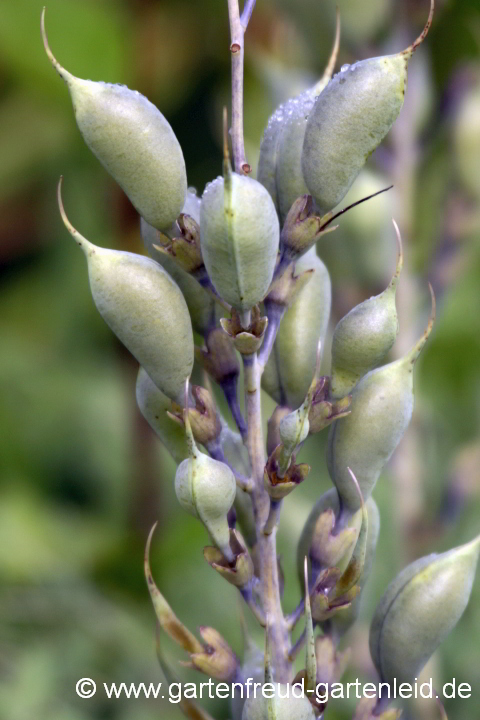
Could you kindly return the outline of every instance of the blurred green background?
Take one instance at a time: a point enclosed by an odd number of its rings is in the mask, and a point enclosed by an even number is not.
[[[0,717],[9,720],[125,720],[178,719],[179,709],[161,700],[108,700],[101,690],[89,701],[76,697],[75,682],[85,676],[100,682],[156,682],[162,679],[154,651],[154,618],[143,577],[142,561],[145,538],[154,520],[159,520],[151,559],[156,581],[189,628],[213,624],[241,654],[237,597],[203,561],[202,550],[208,539],[199,523],[181,513],[173,492],[174,464],[136,410],[134,395],[136,366],[99,317],[89,294],[85,262],[60,222],[54,191],[60,174],[64,174],[64,202],[71,221],[86,237],[101,245],[141,252],[138,218],[120,190],[86,148],[76,128],[68,93],[44,55],[39,28],[42,3],[35,0],[0,0]],[[420,335],[428,316],[428,279],[439,298],[436,330],[416,369],[416,408],[412,426],[374,492],[384,518],[376,565],[365,599],[363,619],[348,638],[356,650],[350,677],[374,678],[367,647],[368,620],[386,585],[404,564],[417,556],[464,542],[480,532],[480,8],[478,0],[440,0],[431,35],[412,61],[406,105],[396,125],[350,193],[349,201],[394,182],[394,191],[351,212],[319,248],[335,281],[333,323],[360,300],[382,289],[394,269],[395,244],[391,218],[394,214],[403,232],[406,262],[398,297],[400,332],[393,355],[398,356]],[[190,184],[199,190],[221,171],[221,107],[229,101],[229,40],[226,0],[49,0],[46,24],[52,49],[64,66],[79,77],[125,83],[147,95],[167,116],[183,146]],[[255,168],[263,128],[276,105],[303,88],[323,71],[334,34],[334,3],[327,0],[259,0],[247,36],[245,127],[248,159]],[[422,28],[428,9],[426,0],[338,0],[344,26],[339,64],[406,47]],[[473,698],[447,702],[450,718],[471,720],[480,705],[480,576],[464,618],[425,671],[440,686],[454,677],[473,686]],[[330,486],[324,462],[325,434],[309,440],[301,458],[314,466],[308,481],[286,502],[279,546],[286,578],[285,607],[292,610],[298,599],[295,564],[296,541],[313,500]],[[428,719],[439,716],[433,702],[424,701],[407,709],[406,717]],[[340,702],[328,709],[331,720],[351,719],[354,705]],[[206,705],[218,719],[230,716],[225,701]],[[168,642],[164,643],[172,659],[180,656]],[[180,668],[183,678],[199,679]],[[266,398],[266,413],[274,407]]]

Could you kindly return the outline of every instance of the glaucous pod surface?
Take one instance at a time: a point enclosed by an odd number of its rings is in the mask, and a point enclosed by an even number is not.
[[[327,269],[317,254],[315,246],[295,263],[295,274],[298,275],[309,270],[315,271],[312,277],[299,293],[282,319],[274,346],[262,378],[262,386],[278,403],[294,408],[298,408],[305,398],[315,371],[317,350],[319,340],[324,341],[329,321],[331,302],[331,284]]]
[[[215,319],[216,303],[210,294],[206,292],[195,278],[180,267],[174,258],[165,253],[160,252],[153,246],[161,245],[158,231],[141,217],[141,236],[148,254],[163,267],[178,285],[185,299],[191,318],[193,329],[203,336],[212,326]]]
[[[141,367],[137,376],[136,391],[136,398],[138,406],[142,414],[178,465],[189,456],[189,451],[183,426],[175,421],[166,414],[171,410],[171,400],[160,391],[150,378],[145,370]]]
[[[262,697],[260,692],[257,692],[257,697],[252,696],[247,699],[243,709],[242,720],[315,720],[316,716],[312,706],[307,697],[300,697],[296,698],[292,696],[292,687],[286,685],[276,689],[276,695],[272,700],[268,700]],[[295,691],[300,694],[300,686]]]
[[[192,445],[190,457],[186,459],[178,466],[175,479],[175,491],[180,504],[185,511],[202,521],[215,544],[230,562],[234,559],[230,546],[230,533],[227,516],[234,502],[236,493],[236,481],[233,473],[227,465],[214,459],[199,451],[194,442],[192,437],[190,441]]]
[[[322,78],[313,86],[296,96],[281,104],[270,118],[261,144],[257,177],[270,193],[279,212],[281,224],[283,223],[294,201],[300,196],[308,193],[303,177],[302,166],[302,151],[308,115],[313,107],[316,98],[325,88],[332,76],[338,53],[340,36],[340,21],[337,13],[337,28],[335,41],[331,56]]]
[[[169,123],[159,110],[146,98],[137,91],[132,91],[125,86],[80,79],[71,74],[60,65],[49,49],[44,28],[44,11],[42,18],[42,30],[46,52],[54,67],[65,82],[70,92],[77,124],[87,145],[125,192],[139,213],[152,225],[161,230],[168,228],[176,219],[183,207],[187,190],[186,168],[181,147]]]
[[[478,538],[469,543],[439,555],[434,554],[417,560],[402,571],[388,587],[375,612],[370,631],[370,649],[373,661],[382,681],[392,683],[396,677],[398,683],[413,681],[436,649],[458,622],[468,604],[475,576],[478,559],[480,542]]]
[[[361,575],[356,584],[360,585],[360,592],[353,600],[350,606],[335,614],[329,621],[329,631],[338,639],[342,637],[347,632],[357,619],[361,608],[362,596],[364,589],[369,577],[374,563],[380,528],[380,515],[377,504],[371,496],[367,501],[366,505],[368,516],[368,528],[364,567]]]
[[[187,306],[180,290],[174,281],[160,265],[151,259],[128,252],[106,249],[93,245],[75,230],[66,216],[61,199],[61,182],[58,189],[58,200],[64,224],[86,256],[92,297],[99,312],[107,324],[142,366],[155,384],[167,397],[179,403],[183,403],[185,381],[191,374],[194,357],[193,333]]]
[[[273,276],[279,245],[279,222],[274,203],[268,191],[255,179],[229,171],[225,178],[219,177],[207,186],[202,197],[200,220],[202,256],[209,276],[219,295],[240,312],[248,311],[265,297]]]
[[[302,152],[308,116],[312,109],[315,101],[315,95],[313,89],[309,89],[297,97],[288,101],[283,108],[284,120],[278,133],[276,155],[276,168],[275,173],[278,208],[281,222],[284,221],[293,202],[302,195],[309,193],[303,177],[302,166]]]
[[[417,40],[405,50],[397,54],[366,59],[344,67],[333,78],[318,98],[308,119],[305,135],[302,158],[303,175],[308,189],[322,214],[333,209],[344,197],[370,155],[382,141],[398,116],[403,105],[406,90],[408,62],[417,48],[424,40],[432,23],[435,0],[431,0],[430,12],[426,26]]]
[[[303,528],[297,547],[297,570],[300,587],[303,593],[305,588],[304,575],[304,565],[305,557],[309,557],[310,552],[317,522],[320,517],[325,511],[332,510],[337,520],[341,511],[341,502],[336,488],[331,488],[320,497],[312,509]],[[362,523],[362,515],[361,510],[354,513],[342,527],[343,530],[347,527],[355,529],[358,536]],[[339,570],[344,571],[350,560],[354,550],[355,545],[353,544],[337,564]]]
[[[342,397],[349,394],[360,378],[377,366],[393,346],[398,332],[398,319],[396,307],[396,288],[403,264],[403,256],[400,244],[400,251],[395,274],[385,291],[359,304],[340,320],[335,329],[332,342],[332,356],[331,389],[334,397]]]
[[[396,119],[403,105],[407,74],[407,61],[403,54],[368,59],[343,68],[330,82],[317,100],[307,122],[302,157],[302,165],[305,182],[321,213],[325,213],[336,207],[344,197],[370,155],[379,145]]]
[[[410,352],[397,361],[371,371],[361,379],[352,392],[352,401],[349,415],[331,425],[328,442],[327,455],[327,464],[330,476],[337,489],[343,504],[352,513],[360,508],[360,501],[352,483],[348,468],[355,468],[355,472],[364,500],[369,498],[381,472],[402,438],[412,416],[414,402],[413,387],[413,375],[414,365],[432,330],[435,313],[435,302],[432,290],[433,309],[431,318],[424,334]]]

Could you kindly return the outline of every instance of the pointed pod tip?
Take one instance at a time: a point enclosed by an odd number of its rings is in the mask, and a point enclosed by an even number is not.
[[[428,284],[431,296],[431,314],[426,329],[421,337],[407,355],[405,359],[410,363],[414,365],[421,353],[425,345],[431,334],[436,318],[436,300],[434,291],[432,286],[429,282]]]
[[[187,438],[187,442],[189,449],[191,457],[195,457],[196,455],[197,449],[190,421],[189,412],[190,379],[188,376],[185,381],[184,392],[184,408],[183,415],[186,434]]]
[[[59,182],[57,188],[57,198],[60,214],[63,222],[66,228],[73,238],[86,254],[90,250],[94,250],[95,246],[91,243],[76,230],[71,223],[68,218],[65,211],[62,198],[63,176],[60,176]]]
[[[336,8],[336,28],[334,42],[329,60],[321,78],[314,88],[314,94],[316,95],[320,93],[332,77],[337,62],[340,45],[341,29],[340,11],[338,5]]]
[[[305,605],[305,611],[306,609],[307,603],[309,600],[309,598],[307,602],[307,598],[309,596],[308,577],[308,560],[307,556],[305,556],[304,561],[304,572],[305,592],[305,596],[306,600]]]
[[[435,0],[431,0],[430,6],[430,10],[428,18],[423,30],[416,40],[400,54],[405,56],[409,60],[417,49],[424,41],[428,34],[432,24],[435,10]]]
[[[361,503],[361,506],[364,511],[365,508],[365,504],[362,492],[360,486],[356,477],[350,467],[347,467],[347,471],[348,471],[354,484]]]
[[[157,526],[158,522],[155,522],[150,531],[147,540],[145,548],[144,559],[144,568],[146,580],[148,585],[154,583],[151,571],[149,558],[150,556],[150,551],[153,535]]]
[[[45,51],[47,56],[55,69],[65,82],[67,82],[73,77],[57,60],[53,54],[50,48],[46,31],[45,24],[46,6],[44,6],[41,13],[41,33]]]
[[[398,278],[403,268],[404,259],[403,246],[401,234],[399,227],[396,221],[392,217],[392,222],[395,230],[397,241],[398,252],[397,261],[396,271],[394,277],[395,281]]]

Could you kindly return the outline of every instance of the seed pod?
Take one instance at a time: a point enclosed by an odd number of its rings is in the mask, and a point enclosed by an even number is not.
[[[340,35],[340,25],[339,14],[337,10],[337,28],[334,46],[329,62],[322,77],[317,84],[279,106],[269,120],[260,148],[257,177],[270,193],[279,212],[282,224],[293,202],[300,196],[308,192],[303,177],[301,163],[302,150],[307,120],[316,98],[326,86],[332,76],[338,54]]]
[[[317,557],[318,553],[312,552],[312,543],[315,534],[317,523],[320,517],[327,513],[333,513],[337,525],[340,519],[341,505],[336,488],[332,488],[321,496],[311,511],[304,526],[298,543],[297,552],[297,569],[299,582],[302,589],[304,581],[304,557],[313,555]],[[342,532],[353,530],[357,538],[362,521],[362,516],[361,511],[350,518]],[[343,571],[348,564],[352,555],[355,543],[354,542],[349,544],[348,550],[342,558],[338,558],[336,564],[339,570]]]
[[[87,259],[91,292],[96,306],[106,323],[143,367],[157,387],[168,397],[177,402],[182,403],[184,383],[193,368],[193,336],[189,313],[181,291],[165,270],[152,260],[132,253],[101,248],[92,244],[76,231],[66,217],[61,198],[61,179],[58,188],[58,200],[62,219],[67,229],[84,252]]]
[[[363,302],[351,310],[337,325],[333,334],[332,353],[331,387],[333,397],[338,398],[348,395],[361,377],[378,365],[392,347],[398,333],[398,320],[395,301],[397,284],[403,265],[403,255],[399,230],[394,220],[399,246],[399,253],[396,271],[390,283],[384,292]]]
[[[283,110],[284,118],[277,140],[276,161],[276,183],[278,207],[282,224],[295,200],[302,195],[307,194],[308,190],[303,177],[302,164],[302,151],[308,117],[312,110],[316,99],[326,87],[332,76],[338,54],[340,35],[340,27],[339,14],[337,9],[337,30],[335,42],[330,61],[321,80],[313,87],[286,103]]]
[[[215,544],[229,562],[233,563],[235,559],[230,544],[230,531],[227,516],[234,502],[236,493],[236,481],[233,473],[227,465],[212,458],[199,451],[194,440],[189,421],[189,413],[185,411],[185,426],[190,453],[190,457],[182,462],[177,469],[175,480],[175,492],[182,507],[190,514],[200,519],[205,526]],[[187,389],[185,393],[188,398]]]
[[[232,172],[228,166],[225,171],[225,178],[219,177],[207,186],[202,198],[200,227],[202,254],[208,274],[219,295],[241,313],[247,312],[265,297],[273,276],[279,244],[279,223],[274,204],[267,190],[258,182],[249,177]]]
[[[45,8],[42,14],[42,33],[46,52],[52,64],[67,85],[71,95],[77,124],[87,145],[126,193],[137,210],[148,223],[161,230],[169,228],[181,211],[185,200],[187,185],[185,164],[181,148],[171,126],[155,106],[139,93],[123,86],[85,80],[73,76],[60,65],[51,52],[46,37],[44,24]]]
[[[315,369],[317,348],[319,341],[324,342],[330,314],[331,296],[331,285],[327,269],[316,253],[317,249],[313,248],[297,261],[295,268],[296,275],[309,270],[316,270],[312,278],[300,291],[283,318],[274,346],[262,378],[262,387],[280,404],[294,408],[299,407],[306,395]]]
[[[371,496],[366,503],[366,507],[368,515],[368,527],[365,558],[362,574],[356,582],[360,587],[360,592],[353,600],[350,606],[333,616],[329,623],[329,630],[337,642],[347,632],[357,619],[360,611],[363,591],[366,583],[370,575],[375,557],[380,527],[380,516],[378,508],[373,498]]]
[[[432,297],[432,314],[425,333],[413,348],[403,358],[370,372],[359,381],[352,394],[351,413],[335,423],[330,427],[327,455],[327,463],[331,479],[335,485],[342,500],[342,504],[348,511],[353,512],[359,509],[359,498],[352,485],[348,467],[354,467],[361,491],[365,501],[369,498],[381,472],[402,438],[411,418],[414,403],[413,388],[413,371],[414,365],[431,332],[435,317],[435,299],[431,288]]]
[[[167,413],[171,411],[172,402],[154,384],[144,369],[140,366],[136,386],[136,397],[138,406],[142,414],[157,435],[170,453],[177,464],[187,458],[189,453],[188,447],[183,426],[170,417]]]
[[[189,310],[193,328],[199,334],[204,335],[214,325],[216,304],[213,298],[199,283],[195,278],[181,268],[175,260],[167,254],[157,250],[154,246],[161,244],[159,231],[141,218],[141,235],[145,246],[149,255],[164,268],[177,284],[182,292]]]
[[[392,683],[413,682],[435,650],[459,621],[468,603],[474,581],[480,546],[480,536],[471,542],[439,555],[433,554],[416,561],[403,570],[388,587],[375,612],[370,631],[370,649],[373,661],[382,681]]]
[[[320,212],[325,213],[333,209],[344,197],[370,155],[382,141],[398,116],[403,105],[406,88],[408,62],[417,48],[425,39],[433,18],[434,0],[431,0],[431,10],[426,26],[417,40],[403,52],[393,55],[367,59],[343,68],[330,82],[317,100],[307,122],[302,155],[303,176],[309,192],[315,200]]]

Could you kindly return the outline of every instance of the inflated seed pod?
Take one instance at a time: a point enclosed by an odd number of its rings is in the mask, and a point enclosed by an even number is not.
[[[257,177],[270,193],[279,212],[281,222],[283,222],[293,202],[302,195],[308,193],[303,177],[301,162],[302,150],[307,120],[316,98],[326,86],[332,76],[338,54],[340,34],[340,26],[339,15],[337,11],[337,31],[333,50],[327,67],[321,79],[314,86],[279,106],[269,120],[260,148],[260,152]]]
[[[370,155],[379,145],[398,116],[403,105],[407,82],[408,63],[417,47],[422,43],[428,32],[433,18],[434,0],[431,0],[431,10],[426,26],[417,40],[403,52],[393,55],[367,59],[343,68],[330,82],[318,98],[307,122],[302,155],[303,176],[309,192],[313,197],[320,212],[325,213],[333,209],[344,197]]]
[[[202,256],[209,276],[219,295],[241,313],[248,311],[265,297],[273,276],[279,244],[279,221],[271,196],[261,184],[252,178],[232,172],[228,166],[225,172],[225,178],[219,177],[207,186],[202,198],[200,223]]]
[[[459,621],[468,603],[475,577],[480,547],[480,536],[471,542],[441,554],[433,554],[413,562],[398,575],[389,586],[377,607],[370,630],[370,650],[373,661],[382,681],[392,683],[413,682],[435,650]]]
[[[362,378],[353,391],[349,415],[332,424],[329,435],[327,454],[327,463],[330,476],[338,491],[343,505],[351,512],[358,510],[360,504],[357,492],[352,485],[348,468],[353,466],[364,500],[369,498],[381,472],[402,438],[412,416],[414,402],[413,387],[413,373],[414,365],[431,332],[435,316],[435,299],[432,291],[432,315],[424,334],[414,347],[402,358],[370,372]]]
[[[185,380],[192,372],[194,352],[192,328],[187,306],[180,289],[164,269],[151,259],[131,253],[101,248],[92,244],[73,228],[65,213],[62,202],[60,181],[58,188],[58,200],[62,219],[67,229],[85,254],[87,260],[91,293],[96,306],[102,317],[116,335],[143,367],[157,387],[171,400],[182,404]]]
[[[188,307],[193,327],[195,331],[204,336],[215,323],[215,317],[216,303],[212,296],[206,291],[194,277],[181,268],[177,262],[170,256],[157,250],[154,246],[160,244],[160,232],[141,218],[141,235],[145,246],[149,255],[164,268],[177,284],[182,292]]]
[[[180,504],[185,511],[201,520],[209,533],[214,543],[230,563],[234,558],[230,545],[230,532],[227,516],[235,500],[236,492],[236,482],[233,472],[226,464],[218,461],[199,451],[194,440],[190,425],[188,413],[185,412],[185,427],[190,456],[178,466],[175,479],[175,491]],[[184,392],[188,398],[188,389]]]
[[[331,388],[333,397],[339,398],[349,394],[361,377],[378,365],[392,347],[398,332],[398,320],[396,308],[396,288],[403,265],[403,255],[399,230],[394,220],[399,246],[399,253],[396,270],[387,288],[379,295],[372,297],[358,305],[339,321],[333,334],[332,349]]]
[[[136,398],[138,406],[142,414],[178,465],[189,456],[189,451],[183,426],[167,415],[172,408],[171,400],[160,391],[150,378],[145,370],[141,367],[137,376],[136,391]]]
[[[364,567],[361,575],[357,582],[360,587],[360,592],[353,600],[349,607],[334,615],[330,620],[328,624],[328,632],[334,636],[337,641],[347,632],[357,619],[361,608],[362,594],[371,572],[375,557],[380,529],[380,513],[374,500],[371,496],[366,503],[366,507],[368,515],[368,527]]]
[[[311,380],[315,370],[318,341],[324,342],[329,320],[331,301],[331,284],[327,269],[316,253],[314,246],[296,262],[295,269],[296,276],[308,270],[315,270],[312,278],[300,291],[282,320],[273,349],[262,378],[262,386],[278,403],[297,409],[307,394]]]
[[[302,530],[297,548],[297,570],[300,586],[303,591],[304,583],[304,561],[305,557],[309,557],[316,528],[317,522],[321,515],[329,511],[333,512],[335,518],[338,519],[341,511],[341,503],[336,488],[331,488],[320,497],[312,509]],[[359,529],[362,523],[361,509],[354,517],[350,518],[345,527],[353,528],[358,536]],[[338,569],[343,571],[349,562],[354,549],[354,544],[349,547],[348,551],[338,564]]]
[[[312,705],[306,695],[301,696],[301,691],[298,687],[296,691],[299,697],[293,697],[292,686],[274,684],[272,688],[268,687],[268,696],[275,694],[274,697],[268,700],[262,696],[261,692],[257,692],[256,695],[250,694],[243,708],[242,720],[315,720],[316,716]],[[270,690],[275,691],[270,694]]]
[[[126,193],[138,212],[152,225],[161,230],[170,227],[181,211],[184,204],[187,188],[185,163],[180,145],[170,125],[160,111],[142,95],[123,86],[80,79],[72,75],[60,65],[51,52],[46,37],[44,23],[45,9],[42,14],[42,33],[46,52],[54,67],[67,85],[71,95],[77,125],[87,145]]]

